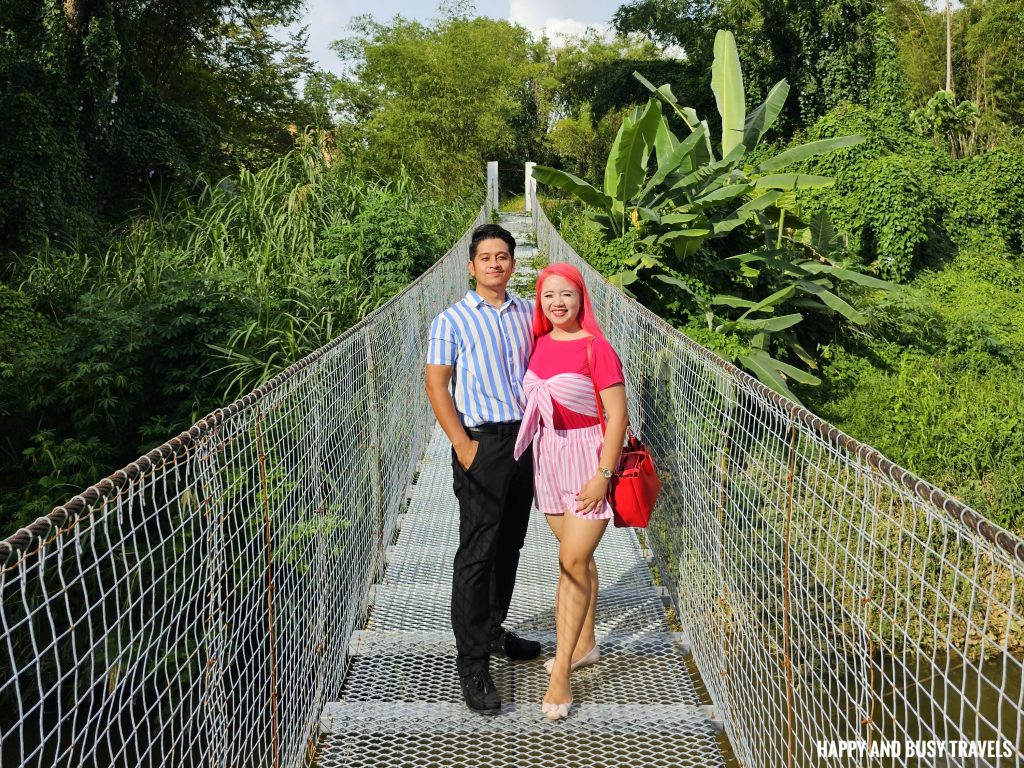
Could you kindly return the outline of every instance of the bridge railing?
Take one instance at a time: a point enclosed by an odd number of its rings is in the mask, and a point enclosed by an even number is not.
[[[469,229],[450,252],[408,288],[343,335],[235,403],[216,412],[0,544],[0,765],[47,767],[169,766],[298,767],[307,759],[324,703],[337,692],[345,671],[348,638],[364,616],[369,593],[432,423],[422,381],[424,340],[431,317],[466,291]]]
[[[604,280],[567,245],[536,204],[539,252],[551,261],[571,261],[583,270],[605,331],[624,359],[632,420],[655,451],[664,491],[646,538],[671,589],[692,653],[741,765],[749,768],[832,765],[936,766],[957,749],[948,765],[1021,766],[1024,646],[1024,543],[978,514],[702,348]],[[917,749],[932,750],[919,761]]]
[[[365,614],[365,602],[431,424],[421,379],[423,340],[430,317],[464,292],[467,236],[412,287],[331,344],[0,544],[0,763],[20,766],[299,766],[308,754],[322,706],[345,675],[347,636]],[[1024,543],[699,347],[603,281],[572,252],[535,205],[541,251],[553,261],[574,261],[586,271],[603,322],[626,364],[633,420],[657,453],[666,492],[648,539],[673,593],[698,666],[744,766],[941,764],[907,756],[907,741],[933,749],[965,738],[990,743],[999,751],[973,764],[1010,767],[1021,760]],[[859,741],[902,754],[883,759],[827,754]]]

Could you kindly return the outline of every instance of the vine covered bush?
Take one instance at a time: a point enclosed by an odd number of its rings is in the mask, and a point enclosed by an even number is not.
[[[439,201],[424,184],[403,175],[390,182],[366,180],[330,163],[327,154],[308,141],[267,168],[217,182],[201,181],[197,198],[183,194],[151,201],[148,211],[109,236],[103,247],[88,244],[46,245],[17,257],[0,289],[0,413],[5,427],[0,447],[0,529],[7,532],[49,512],[52,507],[185,428],[219,404],[239,396],[334,337],[399,290],[446,251],[473,218],[479,200]]]
[[[1004,149],[995,149],[983,154],[963,159],[956,164],[954,173],[941,178],[940,186],[947,215],[946,224],[953,239],[963,247],[982,240],[994,240],[994,248],[1019,253],[1024,245],[1024,159],[1020,154]]]
[[[837,182],[832,189],[808,191],[801,198],[810,211],[826,210],[839,230],[848,233],[851,253],[881,276],[902,281],[908,280],[921,266],[934,263],[952,255],[950,239],[942,224],[944,209],[939,181],[952,170],[950,162],[927,141],[911,132],[905,125],[898,126],[891,114],[871,111],[863,107],[847,104],[826,115],[809,132],[809,139],[818,140],[856,131],[867,138],[862,145],[810,160],[805,165],[806,172],[833,175]]]
[[[928,164],[905,155],[893,154],[878,158],[863,165],[859,173],[846,174],[842,186],[849,185],[849,194],[843,201],[844,214],[839,220],[856,238],[854,242],[863,261],[873,265],[878,273],[889,279],[904,280],[929,257],[945,255],[948,251],[941,231],[935,224],[941,217],[941,207],[932,182],[933,175]]]

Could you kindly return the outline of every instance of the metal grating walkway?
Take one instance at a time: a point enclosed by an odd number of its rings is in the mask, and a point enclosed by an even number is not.
[[[602,656],[600,664],[574,672],[571,685],[577,705],[568,721],[549,722],[540,715],[540,702],[548,684],[542,662],[554,653],[554,595],[558,574],[556,541],[537,510],[531,519],[507,626],[544,644],[544,654],[530,663],[492,659],[492,673],[505,703],[499,716],[489,718],[472,712],[463,704],[455,668],[455,647],[449,616],[452,559],[458,542],[458,508],[453,494],[449,444],[436,425],[395,544],[389,549],[384,577],[373,589],[373,603],[365,630],[354,633],[350,646],[351,663],[339,701],[327,705],[321,719],[322,739],[316,762],[317,768],[388,766],[445,768],[555,766],[627,768],[634,766],[724,766],[715,728],[700,701],[675,638],[666,625],[662,600],[633,532],[609,528],[596,553],[601,583],[597,612],[597,630]],[[534,249],[528,239],[532,222],[526,217],[509,217],[503,222],[519,239],[514,290],[524,295],[532,291]]]

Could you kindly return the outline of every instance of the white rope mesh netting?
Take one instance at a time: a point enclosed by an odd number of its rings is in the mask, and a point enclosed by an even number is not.
[[[383,563],[383,553],[433,423],[422,384],[423,344],[432,316],[465,293],[469,230],[450,252],[410,287],[339,338],[232,405],[221,410],[0,545],[0,763],[5,766],[300,766],[316,737],[319,714],[344,677],[349,636],[365,613],[368,588]]]
[[[348,639],[364,618],[367,600],[433,422],[422,385],[424,338],[431,317],[465,292],[469,230],[448,254],[406,291],[329,345],[0,544],[0,760],[4,766],[300,766],[314,748],[319,714],[345,677]],[[938,764],[909,757],[822,759],[822,742],[987,741],[1001,750],[977,765],[1012,766],[1021,759],[1024,543],[715,357],[607,284],[570,249],[540,211],[537,216],[539,248],[551,261],[573,261],[585,271],[605,329],[625,362],[634,424],[655,451],[664,486],[648,540],[674,596],[694,657],[743,766]]]
[[[633,422],[654,450],[664,491],[647,537],[663,575],[670,584],[700,672],[727,727],[732,746],[743,766],[885,765],[946,765],[938,755],[915,756],[920,749],[962,753],[949,764],[1020,766],[1024,710],[1024,542],[702,348],[604,280],[567,245],[537,205],[538,249],[552,261],[574,262],[584,273],[603,327],[624,360]]]

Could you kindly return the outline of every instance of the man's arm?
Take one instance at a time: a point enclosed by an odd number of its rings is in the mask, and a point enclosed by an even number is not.
[[[455,450],[459,461],[464,469],[468,469],[477,454],[478,442],[470,438],[461,422],[449,389],[454,366],[426,364],[426,392],[436,418]]]

